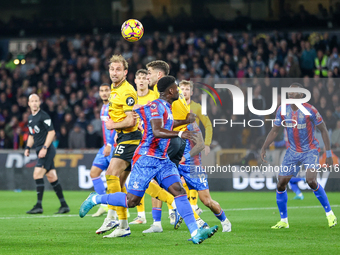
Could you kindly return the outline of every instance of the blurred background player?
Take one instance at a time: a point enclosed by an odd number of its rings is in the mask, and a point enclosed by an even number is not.
[[[337,219],[332,210],[326,194],[322,186],[317,181],[317,170],[319,163],[319,143],[315,137],[315,126],[320,130],[326,149],[326,164],[333,167],[332,152],[331,154],[329,134],[322,117],[315,107],[307,103],[301,105],[304,106],[311,115],[306,115],[294,104],[286,105],[286,115],[282,115],[281,110],[281,106],[278,107],[274,124],[265,141],[261,150],[261,157],[263,161],[267,163],[265,159],[266,150],[276,137],[283,121],[285,122],[285,129],[287,129],[288,138],[290,146],[285,155],[278,178],[276,199],[281,218],[281,220],[271,228],[273,229],[289,228],[287,209],[287,201],[288,199],[286,187],[290,179],[298,174],[301,165],[306,166],[306,181],[324,208],[328,222],[329,227],[334,227],[337,223]],[[288,92],[288,98],[295,99],[303,98],[304,94],[297,92]],[[289,87],[298,88],[302,88],[302,84],[294,83]]]
[[[108,130],[105,125],[105,123],[109,118],[108,112],[109,108],[109,104],[108,100],[111,93],[110,84],[104,82],[99,89],[99,95],[103,103],[100,114],[100,117],[102,125],[103,147],[99,150],[94,160],[91,168],[90,175],[93,183],[94,189],[98,194],[105,194],[106,190],[103,182],[101,178],[101,173],[107,169],[109,165],[114,150],[115,136],[116,133],[115,130]],[[116,224],[116,212],[111,208],[105,221],[104,221],[109,229],[105,230],[107,231],[113,228],[114,224]],[[107,206],[104,205],[99,207],[98,211],[91,216],[97,217],[103,214],[107,211]],[[114,218],[114,220],[111,219]]]
[[[68,213],[70,210],[64,198],[61,185],[60,186],[54,164],[54,158],[56,154],[56,150],[52,143],[55,135],[55,131],[50,117],[47,113],[40,109],[40,99],[37,94],[31,94],[29,97],[28,104],[32,113],[28,119],[29,136],[27,141],[27,145],[24,153],[27,158],[30,154],[30,150],[34,144],[38,158],[38,161],[34,169],[33,176],[36,184],[37,196],[37,202],[32,209],[26,212],[28,214],[38,214],[43,213],[42,204],[44,189],[44,174],[52,186],[61,204],[57,214]]]
[[[305,178],[303,177],[292,177],[289,182],[289,185],[293,192],[296,194],[293,200],[303,200],[304,198],[304,197],[301,191],[298,186],[298,183],[301,181],[305,181]],[[289,147],[289,143],[286,129],[283,129],[283,139],[280,141],[275,141],[271,144],[275,146],[275,148],[284,148],[288,149]]]
[[[213,131],[212,124],[208,116],[202,115],[201,106],[200,104],[195,102],[191,99],[192,94],[193,96],[193,83],[189,81],[184,80],[180,81],[179,86],[181,89],[191,112],[197,115],[196,122],[199,127],[200,121],[201,121],[205,129],[205,136],[204,147],[205,155],[207,156],[210,152],[210,146],[212,139]],[[202,209],[199,208],[197,204],[198,200],[197,197],[198,193],[197,190],[193,189],[189,190],[186,183],[183,184],[187,191],[189,200],[192,207],[196,212],[199,216],[202,212]]]

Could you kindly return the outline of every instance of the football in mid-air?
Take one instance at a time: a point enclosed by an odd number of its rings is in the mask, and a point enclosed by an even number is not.
[[[130,42],[135,42],[141,39],[144,33],[144,29],[142,23],[139,21],[135,19],[129,19],[123,23],[121,29],[121,33],[124,39]]]

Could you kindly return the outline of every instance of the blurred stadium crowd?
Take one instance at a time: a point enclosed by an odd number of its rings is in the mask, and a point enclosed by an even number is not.
[[[134,75],[137,70],[144,67],[148,62],[158,59],[165,60],[170,66],[170,74],[176,77],[178,81],[193,78],[202,79],[210,85],[221,78],[231,79],[245,91],[248,86],[253,86],[253,104],[256,109],[269,109],[272,104],[272,87],[281,85],[272,81],[281,78],[301,78],[301,82],[312,94],[311,103],[319,110],[332,134],[332,147],[340,147],[340,106],[339,102],[340,92],[340,69],[340,60],[337,36],[329,38],[328,34],[314,33],[307,35],[300,32],[282,34],[275,32],[270,34],[254,34],[244,33],[235,35],[214,29],[211,34],[199,34],[193,32],[162,36],[156,31],[153,36],[134,43],[127,43],[122,39],[116,40],[109,36],[95,35],[82,36],[78,34],[71,38],[62,36],[53,42],[46,40],[38,41],[36,48],[28,46],[24,64],[15,65],[11,56],[1,62],[0,71],[0,148],[23,148],[28,135],[27,120],[30,113],[27,103],[27,96],[36,92],[43,100],[42,107],[52,118],[57,134],[55,144],[60,148],[69,149],[100,148],[101,124],[100,117],[101,101],[98,94],[98,87],[102,82],[110,83],[108,72],[108,61],[112,54],[121,54],[128,60],[129,66],[128,81],[134,85]],[[214,129],[213,144],[226,148],[244,148],[251,144],[257,144],[269,130],[270,126],[262,128],[240,128],[240,126],[221,125]],[[211,118],[241,120],[232,114],[232,99],[228,91],[222,91],[223,111],[210,100],[208,110],[208,114]],[[193,100],[201,102],[196,90]],[[252,78],[252,82],[247,82],[246,78]],[[255,118],[249,114],[245,118]],[[226,139],[225,132],[229,133]]]

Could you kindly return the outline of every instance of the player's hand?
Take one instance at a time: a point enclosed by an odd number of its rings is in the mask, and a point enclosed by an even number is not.
[[[133,110],[139,109],[139,108],[143,106],[143,105],[136,104],[133,106]]]
[[[325,162],[328,167],[334,166],[333,165],[333,161],[332,157],[326,158],[326,161]]]
[[[38,158],[44,158],[46,155],[47,151],[48,150],[43,148],[39,151]]]
[[[133,111],[133,117],[136,121],[139,117],[139,114]]]
[[[112,147],[108,145],[106,145],[103,152],[104,157],[106,157],[110,155],[111,149]]]
[[[106,121],[105,124],[107,129],[109,130],[113,130],[114,128],[114,123],[112,119],[110,119]]]
[[[143,131],[143,127],[141,122],[139,122],[138,129],[141,131]]]
[[[188,113],[186,117],[186,120],[188,124],[193,123],[196,119],[197,115],[193,113]]]
[[[184,163],[186,159],[184,159],[186,158],[182,156],[182,158],[179,163],[180,164]]]
[[[24,155],[27,157],[30,155],[30,150],[29,149],[25,149]]]
[[[210,152],[210,146],[206,145],[205,146],[204,151],[205,149],[205,155],[207,156]]]
[[[181,138],[186,139],[187,139],[191,140],[195,142],[196,141],[196,137],[195,136],[196,132],[194,131],[186,131],[182,133]]]
[[[261,150],[261,158],[264,163],[268,163],[265,159],[266,155],[266,151],[263,147]]]

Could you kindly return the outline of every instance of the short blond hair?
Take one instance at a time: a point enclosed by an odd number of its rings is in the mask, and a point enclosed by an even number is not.
[[[128,70],[128,63],[122,55],[113,55],[110,59],[110,64],[113,63],[122,63],[125,70]]]
[[[179,82],[179,86],[190,86],[190,90],[193,91],[193,82],[191,81],[183,80]]]

